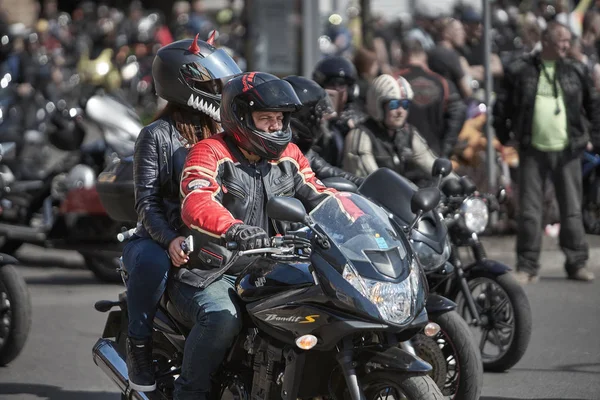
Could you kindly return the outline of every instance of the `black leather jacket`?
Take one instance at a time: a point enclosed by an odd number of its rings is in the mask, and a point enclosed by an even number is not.
[[[175,279],[195,287],[205,287],[227,271],[234,274],[248,264],[247,260],[235,258],[233,253],[224,246],[227,232],[232,225],[239,223],[261,227],[271,234],[284,233],[284,225],[267,218],[266,207],[268,199],[274,196],[297,197],[309,212],[328,196],[336,192],[325,187],[318,181],[310,167],[309,163],[295,144],[290,143],[278,160],[268,161],[264,159],[254,164],[248,161],[229,136],[219,134],[201,141],[192,148],[186,162],[181,182],[182,208],[181,213],[184,222],[194,236],[194,251],[190,255],[190,261],[186,268],[177,268],[173,270]]]
[[[359,187],[363,183],[364,179],[343,170],[330,164],[315,151],[310,149],[304,153],[310,164],[312,170],[320,180],[332,177],[340,177],[350,181]]]
[[[541,70],[541,59],[539,53],[524,56],[514,61],[506,68],[502,85],[498,91],[497,98],[494,108],[494,126],[499,142],[506,143],[513,138],[518,141],[521,149],[525,149],[531,144],[533,119],[538,82]],[[584,65],[572,60],[566,59],[557,61],[556,67],[557,81],[563,92],[563,100],[566,107],[569,148],[574,154],[583,150],[590,140],[596,147],[600,147],[600,98],[594,87],[591,77],[586,72]],[[590,123],[590,130],[585,129],[582,117],[582,110]]]
[[[137,236],[151,238],[167,249],[171,241],[180,235],[179,230],[183,226],[180,215],[179,183],[188,150],[183,144],[182,138],[170,118],[162,118],[143,128],[136,142],[134,152],[134,180],[135,206],[138,218]]]

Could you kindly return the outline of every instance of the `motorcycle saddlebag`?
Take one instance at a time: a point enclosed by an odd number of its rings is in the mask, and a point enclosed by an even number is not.
[[[117,221],[130,222],[137,222],[137,214],[135,210],[134,185],[133,178],[133,157],[129,157],[116,159],[99,175],[97,183],[97,191],[103,206],[111,218]]]

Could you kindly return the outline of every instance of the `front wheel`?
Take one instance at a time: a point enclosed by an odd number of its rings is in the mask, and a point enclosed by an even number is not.
[[[441,390],[443,395],[451,399],[474,400],[479,399],[483,385],[483,367],[480,353],[471,336],[469,326],[455,310],[441,314],[430,314],[430,321],[437,323],[440,327],[440,331],[435,337],[429,337],[421,333],[412,338],[411,341],[417,356],[432,365],[433,369],[431,376]]]
[[[30,295],[25,283],[23,279],[15,268],[9,265],[0,266],[0,366],[4,366],[14,360],[21,353],[29,334],[31,323],[31,312],[32,314]]]
[[[473,297],[478,312],[480,316],[481,324],[476,326],[465,300],[464,294],[460,290],[455,297],[458,312],[469,324],[480,351],[485,371],[501,372],[511,368],[524,356],[530,340],[532,327],[531,308],[527,297],[523,289],[511,275],[506,273],[498,276],[485,271],[472,273],[468,279],[469,294]]]
[[[404,377],[400,374],[389,371],[385,371],[377,370],[369,373],[359,380],[365,395],[365,400],[442,400],[444,397],[435,383],[430,377],[426,376]]]

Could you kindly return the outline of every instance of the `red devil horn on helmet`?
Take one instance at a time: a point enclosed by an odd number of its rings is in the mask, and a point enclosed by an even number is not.
[[[188,49],[188,51],[192,53],[197,55],[200,54],[200,49],[197,43],[197,42],[199,35],[200,34],[197,34],[194,39],[192,43]]]
[[[214,46],[214,43],[216,36],[217,31],[213,29],[207,41],[208,44],[212,46]]]

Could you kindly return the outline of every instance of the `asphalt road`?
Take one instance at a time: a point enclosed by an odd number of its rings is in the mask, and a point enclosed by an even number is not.
[[[26,264],[21,270],[29,285],[33,304],[33,326],[29,340],[21,356],[8,367],[0,369],[0,400],[33,399],[70,400],[78,399],[97,400],[116,400],[120,398],[112,383],[93,363],[90,350],[103,329],[106,316],[93,310],[93,303],[99,299],[114,299],[122,289],[119,285],[100,284],[83,266],[83,260],[76,254],[68,252],[52,252],[24,246],[18,254]],[[554,239],[546,238],[541,282],[526,288],[533,311],[534,327],[531,343],[525,357],[509,372],[497,374],[485,373],[482,400],[508,400],[521,399],[554,400],[573,399],[600,400],[600,305],[600,238],[590,238],[591,258],[589,265],[599,278],[594,283],[578,283],[565,280],[562,265],[564,259]],[[510,264],[514,263],[513,244],[514,238],[487,238],[489,256]]]

